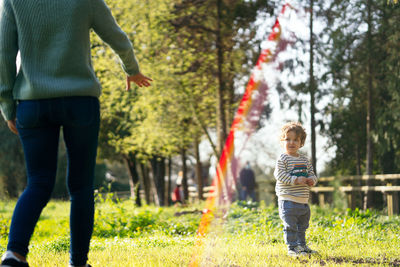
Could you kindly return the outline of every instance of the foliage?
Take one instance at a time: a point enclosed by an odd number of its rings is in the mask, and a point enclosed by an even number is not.
[[[59,236],[54,240],[50,242],[43,244],[44,245],[40,248],[42,249],[51,252],[59,253],[62,252],[68,252],[70,247],[70,240],[68,236]]]
[[[9,130],[6,123],[2,122],[0,124],[0,192],[0,197],[15,197],[19,195],[23,188],[26,183],[25,169],[23,153],[21,145],[18,137]]]
[[[190,0],[176,1],[173,9],[171,23],[177,32],[175,42],[181,51],[188,51],[191,56],[184,60],[181,71],[177,73],[177,78],[193,89],[193,92],[199,91],[195,98],[188,94],[193,99],[191,103],[196,123],[202,128],[204,134],[210,128],[216,128],[218,143],[214,152],[222,149],[230,124],[233,119],[233,113],[238,103],[237,88],[244,86],[239,82],[248,75],[258,55],[259,40],[255,38],[257,27],[255,23],[257,18],[273,11],[273,1],[258,0],[246,1],[236,1],[208,0],[202,1]],[[202,98],[202,103],[208,103],[209,107],[199,104],[198,97]],[[211,114],[208,110],[214,110]]]
[[[196,3],[188,1],[134,1],[117,0],[108,3],[117,21],[133,42],[134,48],[143,73],[152,77],[154,81],[150,88],[136,88],[130,92],[124,92],[124,77],[122,71],[116,62],[116,57],[96,35],[92,36],[92,51],[96,73],[103,87],[102,101],[102,126],[100,135],[101,153],[102,157],[113,157],[118,158],[118,154],[134,153],[140,158],[156,155],[165,157],[178,152],[192,143],[194,137],[216,126],[216,92],[218,85],[216,80],[217,66],[216,38],[215,33],[217,25],[214,9],[216,1],[212,0]],[[272,9],[268,1],[256,1],[232,1],[229,5],[224,3],[221,34],[224,60],[223,68],[226,91],[223,97],[227,100],[229,95],[234,95],[233,82],[248,74],[249,68],[245,67],[254,63],[255,44],[253,40],[256,28],[254,22],[260,12]],[[228,102],[226,111],[232,114],[235,100]],[[191,16],[193,20],[187,21]]]
[[[222,227],[212,227],[208,237],[205,241],[204,255],[200,253],[206,266],[212,265],[261,266],[268,262],[273,266],[336,265],[344,264],[387,265],[398,265],[400,240],[400,216],[388,217],[376,211],[346,210],[328,208],[312,207],[310,227],[307,233],[307,239],[311,247],[320,253],[314,256],[297,259],[286,257],[286,250],[283,241],[281,223],[276,207],[243,202],[233,203]],[[195,245],[195,233],[201,217],[200,206],[159,208],[150,206],[135,208],[131,200],[122,201],[114,199],[113,194],[105,198],[97,197],[95,229],[88,263],[98,266],[133,266],[149,264],[153,266],[168,266],[187,265],[195,251],[201,252]],[[55,202],[51,201],[45,209],[40,219],[32,240],[28,260],[32,266],[62,266],[67,262],[69,246],[68,230],[69,202]],[[15,203],[1,202],[0,216],[2,224],[8,225]],[[0,253],[5,250],[7,235],[0,235]]]
[[[337,147],[337,153],[331,165],[338,173],[360,174],[366,171],[364,161],[367,150],[367,110],[368,102],[371,102],[372,108],[371,116],[372,128],[371,134],[374,147],[374,173],[396,173],[400,171],[400,162],[398,161],[400,128],[396,122],[400,113],[399,104],[399,55],[393,50],[399,40],[398,21],[400,14],[399,8],[394,8],[382,1],[370,1],[368,6],[362,1],[354,1],[349,5],[342,1],[334,1],[325,11],[325,18],[327,22],[326,32],[329,37],[329,41],[325,47],[325,51],[328,69],[326,73],[327,80],[332,81],[331,92],[334,100],[325,108],[325,113],[331,120],[323,131],[330,140],[330,144]],[[372,88],[372,101],[367,100],[368,88]],[[371,8],[371,24],[368,16],[367,7]],[[367,32],[368,25],[371,25],[371,31]]]
[[[97,202],[100,207],[96,207],[95,222],[95,226],[93,235],[102,238],[117,236],[121,238],[128,237],[136,237],[159,231],[167,235],[193,235],[196,231],[198,227],[198,216],[185,216],[186,221],[178,221],[170,217],[174,218],[172,214],[163,214],[164,210],[160,208],[156,210],[152,209],[146,210],[136,211],[133,206],[128,205],[128,207],[117,199],[113,200],[115,195],[108,193],[104,199],[101,195],[97,195]]]
[[[219,0],[195,1],[158,0],[150,1],[132,0],[128,1],[116,0],[107,2],[117,21],[133,43],[134,49],[143,73],[154,79],[152,86],[147,88],[135,88],[129,92],[124,91],[125,85],[125,78],[115,54],[93,33],[91,37],[94,68],[102,86],[101,107],[102,120],[99,141],[101,158],[120,161],[132,155],[141,163],[160,159],[179,154],[182,150],[189,151],[194,139],[199,140],[207,135],[209,142],[213,142],[208,131],[229,127],[237,101],[234,84],[248,74],[254,63],[254,54],[258,54],[255,22],[258,15],[267,11],[272,12],[273,7],[269,1],[262,0],[250,1],[233,1],[227,2]],[[165,199],[160,192],[164,192],[163,177],[158,177],[153,167],[153,175],[160,201]],[[150,178],[146,173],[140,173],[146,194],[149,195],[146,184]],[[217,123],[217,114],[226,115],[231,118],[226,122]],[[217,20],[215,6],[223,6]],[[130,165],[134,170],[136,163]],[[131,176],[132,181],[138,178]],[[225,140],[219,138],[221,144]],[[223,93],[217,95],[218,90]],[[217,105],[223,102],[227,104]]]
[[[173,46],[169,41],[173,33],[166,21],[171,1],[111,1],[109,5],[118,22],[133,42],[135,50],[142,72],[153,78],[154,82],[150,88],[135,88],[130,92],[125,92],[124,76],[120,67],[115,61],[115,56],[97,37],[93,36],[93,49],[95,68],[103,88],[103,94],[101,98],[102,106],[102,116],[103,124],[100,136],[101,144],[118,154],[136,153],[140,158],[150,154],[167,155],[176,150],[176,143],[186,139],[187,130],[179,128],[180,114],[185,114],[184,110],[176,110],[180,103],[185,103],[175,92],[179,85],[174,76],[176,64],[184,51],[174,51]]]
[[[2,215],[0,218],[0,237],[2,238],[6,238],[8,237],[9,227],[11,221],[10,218],[4,218]]]
[[[114,236],[123,237],[134,237],[140,235],[144,231],[151,230],[151,228],[154,224],[156,218],[155,215],[147,211],[137,213],[132,210],[128,210],[118,203],[118,199],[116,203],[111,199],[112,194],[109,194],[107,198],[103,199],[98,194],[97,200],[104,205],[107,209],[97,208],[95,215],[96,226],[93,233],[94,236],[103,237],[110,237]]]

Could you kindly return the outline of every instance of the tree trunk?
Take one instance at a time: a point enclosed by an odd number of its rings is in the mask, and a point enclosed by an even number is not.
[[[221,29],[222,9],[222,0],[217,0],[217,23],[216,38],[217,60],[217,69],[218,67],[217,74],[218,83],[217,94],[217,120],[218,142],[218,152],[219,156],[222,153],[227,134],[226,124],[225,109],[224,93],[223,68],[224,61],[223,56],[223,52],[222,33]]]
[[[356,145],[356,152],[355,150],[356,156],[356,165],[357,163],[356,169],[356,173],[357,175],[361,175],[361,159],[360,146],[357,142]],[[354,205],[355,207],[359,207],[361,208],[363,203],[362,202],[362,192],[352,192],[353,196]],[[353,185],[357,186],[361,186],[362,184],[361,180],[357,180],[353,182]]]
[[[196,173],[198,190],[198,194],[199,200],[203,200],[203,183],[202,166],[200,158],[199,149],[199,137],[197,136],[195,136],[194,141],[194,150],[196,161],[196,170],[195,168]]]
[[[234,119],[234,116],[236,108],[234,104],[235,104],[235,94],[234,79],[233,75],[229,74],[229,79],[227,87],[227,98],[226,119],[226,124],[227,136],[229,132]],[[231,73],[235,72],[234,71],[232,65],[230,72]]]
[[[181,182],[183,187],[184,201],[187,202],[189,198],[188,183],[187,178],[187,174],[186,157],[186,151],[183,147],[183,149],[181,149],[182,169],[182,180]]]
[[[361,158],[359,144],[356,144],[356,152],[355,150],[356,154],[356,175],[361,175]]]
[[[309,71],[309,83],[310,105],[310,112],[311,126],[310,124],[311,132],[311,154],[312,164],[315,175],[317,175],[317,171],[316,144],[316,134],[315,127],[316,129],[315,115],[316,111],[315,106],[315,97],[316,87],[314,75],[314,35],[313,31],[314,9],[314,0],[311,0],[310,5],[310,55],[309,62],[310,66]],[[312,193],[311,196],[311,203],[318,203],[318,198],[317,194]]]
[[[314,76],[314,70],[313,66],[314,62],[314,45],[313,24],[314,4],[314,0],[311,0],[310,5],[310,67],[309,71],[310,85],[310,90],[311,122],[311,145],[312,163],[314,170],[316,176],[317,174],[317,168],[316,163],[317,165],[316,152],[316,136],[315,127],[316,129],[315,116],[316,111],[315,108],[315,98],[316,86]]]
[[[159,157],[155,156],[150,161],[152,168],[153,178],[157,196],[159,203],[160,206],[164,206],[165,185],[165,161],[163,157]]]
[[[126,163],[128,170],[130,178],[129,181],[131,196],[135,201],[135,204],[140,207],[141,206],[140,189],[140,182],[139,175],[136,169],[136,163],[137,163],[136,159],[136,155],[132,153],[127,154],[129,155],[124,155],[124,159]]]
[[[142,180],[142,184],[144,188],[146,203],[148,206],[151,202],[151,192],[150,181],[147,168],[145,163],[141,162],[140,165],[140,169]]]
[[[367,65],[368,69],[367,82],[367,107],[366,130],[367,139],[366,150],[366,174],[371,175],[373,174],[373,141],[372,137],[373,125],[373,107],[372,103],[373,99],[373,90],[372,77],[373,73],[372,66],[372,29],[372,1],[368,0],[367,6],[367,10],[368,14],[367,21],[368,26],[367,37],[368,60]],[[374,195],[372,191],[370,191],[365,195],[364,202],[364,209],[373,207]],[[367,180],[367,185],[372,187],[372,181]]]
[[[167,183],[165,196],[164,200],[165,202],[168,206],[172,204],[171,194],[172,190],[172,183],[171,179],[172,175],[172,160],[170,155],[168,158],[167,172],[168,178]]]
[[[152,165],[152,159],[151,159],[147,162],[148,166],[149,179],[150,187],[150,194],[153,201],[154,205],[158,206],[160,205],[160,201],[158,196],[156,184],[155,179],[155,174]]]

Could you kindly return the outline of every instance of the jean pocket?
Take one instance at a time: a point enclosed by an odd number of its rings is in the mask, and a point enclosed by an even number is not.
[[[293,204],[293,202],[286,200],[283,200],[279,201],[279,210],[280,216],[282,216],[289,213],[292,213],[293,209],[294,209]]]
[[[67,120],[66,124],[70,126],[77,127],[82,127],[89,126],[93,124],[98,122],[99,118],[99,102],[97,98],[93,97],[74,97],[67,100],[64,104],[66,119]]]
[[[39,101],[31,100],[23,100],[18,103],[17,110],[16,119],[17,127],[22,128],[32,128],[37,126],[39,119],[39,112],[40,106],[38,102]]]
[[[292,209],[296,209],[297,207],[296,208],[296,203],[291,201],[285,200],[283,202],[283,209],[288,210]]]

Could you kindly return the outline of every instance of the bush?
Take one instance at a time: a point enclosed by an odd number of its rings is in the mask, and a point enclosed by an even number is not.
[[[100,237],[132,237],[140,235],[141,231],[146,231],[154,225],[158,215],[148,211],[143,211],[137,212],[133,209],[127,209],[118,199],[114,199],[114,195],[110,193],[103,199],[100,194],[95,197],[98,203],[95,212],[95,223],[93,235]]]
[[[70,247],[70,237],[68,236],[61,236],[59,237],[58,237],[54,240],[44,244],[42,248],[43,249],[47,251],[59,253],[60,252],[68,252]]]

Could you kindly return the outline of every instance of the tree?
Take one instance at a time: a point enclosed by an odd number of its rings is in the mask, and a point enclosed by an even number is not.
[[[385,1],[377,2],[369,1],[365,3],[361,1],[352,2],[352,6],[340,1],[334,1],[326,11],[327,18],[330,25],[337,25],[326,29],[330,36],[331,46],[328,54],[328,74],[333,80],[334,104],[327,109],[333,118],[328,135],[338,148],[334,162],[338,167],[338,172],[346,172],[350,174],[366,172],[367,174],[395,172],[399,170],[399,164],[396,158],[399,141],[399,128],[391,121],[396,121],[395,116],[400,113],[398,108],[399,74],[399,55],[393,51],[393,46],[399,41],[398,26],[395,22],[399,17],[399,10],[387,5]],[[364,207],[372,207],[378,202],[372,199],[373,194],[368,194],[365,200]],[[360,154],[365,155],[365,165],[360,160]],[[360,142],[365,144],[363,148]],[[357,155],[354,161],[353,155]]]
[[[252,54],[250,49],[245,53],[242,46],[246,43],[238,37],[254,34],[254,23],[258,11],[265,10],[265,1],[234,1],[230,3],[223,1],[159,1],[113,1],[110,5],[117,20],[133,41],[137,56],[143,72],[155,79],[153,86],[145,90],[139,89],[132,92],[123,92],[123,78],[118,66],[109,63],[115,60],[115,56],[94,36],[93,52],[96,71],[103,86],[103,94],[101,98],[103,123],[100,136],[102,155],[113,154],[116,158],[133,153],[140,162],[164,158],[190,150],[194,139],[204,134],[213,145],[210,129],[219,129],[226,130],[228,123],[222,118],[233,111],[233,83],[245,73],[243,63],[247,63]],[[156,177],[154,173],[165,173],[158,171],[152,163],[153,175],[155,185],[164,178]],[[219,18],[214,18],[210,8],[219,4]],[[214,110],[217,105],[222,108],[217,121]],[[188,22],[184,30],[176,24]],[[180,12],[186,9],[190,15],[181,16]],[[225,134],[220,135],[220,148]],[[218,91],[220,96],[216,102],[215,96]],[[159,189],[159,194],[165,190]],[[228,95],[228,86],[231,91]]]
[[[25,171],[24,158],[21,144],[20,144],[18,136],[12,133],[3,121],[0,125],[0,140],[2,140],[0,143],[0,182],[2,186],[2,191],[0,191],[0,196],[7,196],[13,198],[18,197],[24,188],[26,184],[26,176]]]
[[[374,54],[377,59],[377,85],[378,99],[373,99],[379,103],[375,111],[375,117],[376,127],[375,129],[378,145],[375,150],[376,154],[380,156],[377,163],[383,173],[396,173],[400,172],[400,161],[398,160],[399,150],[400,130],[399,123],[397,123],[400,112],[399,104],[400,72],[400,57],[396,51],[396,46],[400,39],[398,20],[400,16],[399,8],[395,9],[383,3],[380,8],[381,9],[378,28],[376,37],[377,51],[381,52]]]
[[[310,31],[310,43],[309,41],[310,50],[309,83],[310,105],[311,128],[311,130],[312,164],[313,165],[315,174],[317,175],[316,162],[317,164],[316,155],[316,133],[315,112],[316,114],[315,105],[315,96],[316,86],[314,76],[314,33],[313,29],[314,17],[314,0],[310,0],[310,21],[309,25]]]
[[[372,33],[373,29],[372,20],[372,0],[367,0],[367,22],[368,28],[366,37],[367,45],[367,73],[368,71],[367,80],[367,107],[366,130],[367,139],[366,146],[367,144],[366,165],[366,174],[373,175],[373,149],[374,145],[373,142],[374,120],[374,114],[373,103],[374,93],[375,89],[373,85],[373,76],[374,74],[372,58],[373,56],[373,46]],[[373,206],[373,192],[368,192],[365,196],[364,203],[364,209]],[[368,181],[367,185],[371,186],[373,182]]]
[[[172,22],[181,37],[185,42],[185,46],[196,52],[196,59],[188,70],[200,74],[199,69],[203,67],[203,75],[218,82],[211,88],[216,96],[215,109],[217,115],[215,124],[218,139],[216,149],[218,155],[222,151],[233,116],[233,111],[237,104],[237,99],[235,99],[234,88],[235,81],[249,73],[249,68],[243,68],[251,63],[251,68],[255,62],[254,51],[254,37],[256,28],[254,23],[260,12],[271,11],[272,7],[269,1],[234,1],[212,0],[183,0],[174,5],[174,12],[175,16]],[[210,90],[209,87],[202,90]]]
[[[330,37],[330,45],[327,50],[328,70],[326,75],[332,79],[334,103],[327,108],[332,117],[332,121],[329,127],[326,131],[333,142],[337,142],[337,151],[335,161],[337,166],[344,165],[348,166],[340,169],[360,173],[361,167],[359,163],[360,159],[360,150],[365,155],[367,149],[363,149],[360,140],[366,140],[366,128],[362,127],[360,130],[360,125],[366,125],[366,113],[365,104],[367,100],[365,97],[365,81],[361,77],[367,73],[364,67],[366,62],[360,63],[365,60],[365,47],[360,46],[366,33],[352,31],[353,28],[358,28],[360,24],[364,24],[363,17],[363,12],[354,13],[354,10],[360,10],[358,6],[361,3],[355,3],[350,7],[343,2],[332,2],[328,9],[326,10],[327,24],[326,32],[328,32]],[[347,15],[353,11],[352,17]],[[364,114],[364,118],[359,116]],[[363,170],[365,170],[365,165],[363,165]],[[334,28],[330,25],[336,25]],[[347,140],[338,140],[344,138]]]
[[[126,161],[132,175],[139,173],[142,177],[138,179],[132,176],[131,185],[137,187],[137,183],[141,179],[146,193],[146,198],[149,202],[152,185],[156,185],[158,194],[157,199],[163,203],[164,174],[163,158],[179,153],[182,148],[186,148],[191,143],[193,128],[193,117],[207,124],[204,113],[208,111],[207,104],[201,104],[206,95],[199,88],[198,84],[204,86],[207,82],[204,77],[190,73],[179,79],[177,77],[191,61],[193,54],[191,50],[184,50],[171,41],[174,40],[172,28],[168,23],[170,5],[172,1],[115,1],[109,4],[121,26],[133,41],[138,58],[143,72],[148,73],[155,81],[152,87],[144,89],[136,89],[132,92],[124,92],[124,77],[115,61],[115,56],[97,37],[93,36],[93,50],[96,72],[103,86],[102,105],[102,126],[100,134],[101,156]],[[152,170],[151,176],[146,172]]]
[[[93,45],[92,50],[95,66],[96,73],[100,80],[103,87],[103,93],[101,97],[102,119],[102,123],[99,140],[100,144],[100,156],[102,157],[125,162],[131,177],[130,182],[132,195],[136,196],[137,204],[139,204],[138,194],[139,186],[139,180],[138,173],[142,173],[142,184],[149,185],[148,180],[151,176],[142,172],[148,170],[143,161],[145,161],[151,157],[147,151],[152,150],[145,146],[154,142],[156,131],[151,135],[143,135],[150,138],[147,142],[141,143],[143,136],[139,136],[136,141],[132,136],[132,132],[139,135],[147,129],[147,134],[153,129],[145,128],[146,117],[149,113],[139,105],[147,93],[135,88],[130,92],[124,91],[125,85],[125,77],[120,67],[116,62],[116,55],[109,49],[105,45],[97,36],[93,35],[92,40]],[[129,36],[131,40],[135,40],[133,43],[144,73],[151,73],[149,63],[146,59],[153,54],[156,48],[151,51],[145,47],[151,47],[152,40],[143,36],[153,34],[152,38],[157,32],[150,32],[149,17],[152,11],[154,15],[159,15],[163,6],[163,1],[156,2],[152,1],[153,6],[147,1],[111,1],[109,5],[118,22],[123,29]],[[141,128],[142,132],[134,132]],[[145,191],[150,194],[150,189]],[[148,201],[150,196],[145,196]]]

